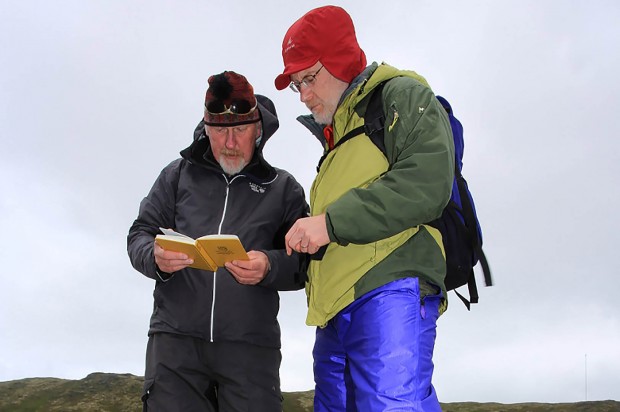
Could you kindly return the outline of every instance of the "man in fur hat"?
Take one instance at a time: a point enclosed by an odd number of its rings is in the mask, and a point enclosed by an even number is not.
[[[376,63],[367,66],[366,57],[357,41],[351,17],[341,7],[327,6],[309,11],[289,28],[282,42],[284,70],[275,80],[276,89],[291,87],[312,114],[300,117],[300,121],[314,133],[324,147],[324,155],[310,193],[312,216],[298,220],[286,236],[288,250],[313,254],[308,273],[308,324],[317,326],[314,350],[315,411],[441,411],[432,383],[433,365],[432,359],[437,319],[446,306],[444,281],[446,265],[440,232],[425,223],[440,216],[450,197],[454,173],[454,149],[450,126],[445,112],[424,79],[415,73]],[[365,135],[364,116],[371,94],[380,87],[385,126],[383,131],[384,153]]]
[[[268,98],[255,94],[245,77],[229,70],[209,77],[203,119],[195,129],[193,143],[181,153],[181,157],[164,168],[140,206],[138,216],[128,232],[128,253],[134,268],[155,281],[154,306],[149,328],[143,401],[147,411],[281,411],[279,370],[281,359],[279,325],[277,319],[279,307],[279,291],[301,289],[304,284],[304,274],[299,272],[300,263],[298,254],[287,255],[283,237],[297,219],[309,213],[302,187],[287,171],[272,166],[263,158],[263,147],[279,126],[274,104]],[[248,253],[249,261],[231,261],[214,273],[187,267],[194,262],[185,254],[163,249],[153,242],[160,228],[170,228],[194,238],[210,234],[237,234]]]

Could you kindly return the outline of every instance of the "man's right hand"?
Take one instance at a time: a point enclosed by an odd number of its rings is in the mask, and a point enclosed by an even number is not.
[[[178,252],[164,250],[163,248],[156,243],[154,243],[154,252],[155,262],[161,271],[171,274],[185,268],[193,263],[193,259],[189,258],[186,254]]]

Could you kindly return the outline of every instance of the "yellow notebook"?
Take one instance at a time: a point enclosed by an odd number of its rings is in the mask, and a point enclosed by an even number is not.
[[[211,271],[215,271],[219,267],[223,267],[225,262],[236,260],[247,260],[249,259],[245,250],[239,239],[236,235],[224,234],[208,235],[195,239],[170,229],[159,228],[163,233],[156,236],[155,239],[156,243],[164,249],[184,253],[195,261],[190,267]]]

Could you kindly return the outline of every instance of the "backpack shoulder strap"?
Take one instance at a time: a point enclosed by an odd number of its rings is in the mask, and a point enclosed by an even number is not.
[[[332,149],[326,151],[320,159],[317,168],[317,173],[322,163],[330,152],[339,146],[352,138],[365,133],[375,145],[385,154],[386,152],[383,134],[385,119],[382,106],[382,90],[387,81],[380,84],[372,90],[368,98],[369,99],[364,116],[364,125],[358,127],[351,130],[347,133],[336,143]]]
[[[383,109],[383,101],[382,97],[383,93],[383,89],[387,81],[383,81],[371,92],[364,116],[364,132],[377,147],[385,154],[386,151],[383,132],[385,123],[385,115]]]

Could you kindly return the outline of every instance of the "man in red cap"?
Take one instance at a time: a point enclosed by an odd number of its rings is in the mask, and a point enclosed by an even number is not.
[[[432,382],[433,365],[432,357],[436,333],[436,321],[447,305],[444,281],[446,266],[441,236],[437,230],[425,223],[438,218],[450,198],[454,172],[454,149],[448,117],[424,79],[413,71],[402,71],[388,65],[373,63],[367,67],[365,54],[358,44],[351,17],[341,7],[327,6],[309,11],[289,28],[282,42],[284,70],[275,80],[276,88],[281,90],[289,86],[312,113],[298,119],[316,135],[325,148],[310,195],[312,217],[300,218],[286,234],[287,250],[311,254],[306,290],[308,297],[307,324],[317,326],[314,350],[315,411],[441,411]],[[364,133],[364,113],[374,90],[380,93],[385,121],[382,151]]]
[[[145,410],[162,411],[280,411],[282,407],[279,373],[281,358],[280,330],[277,319],[279,308],[279,291],[303,288],[305,273],[299,273],[299,255],[285,253],[284,235],[298,218],[307,215],[308,209],[302,187],[288,172],[271,166],[263,157],[263,147],[279,126],[274,104],[268,98],[256,94],[245,77],[230,70],[210,77],[205,99],[204,115],[194,133],[193,143],[181,153],[181,157],[165,167],[141,204],[138,216],[128,232],[128,251],[131,262],[138,271],[155,281],[154,304],[149,331],[143,399]],[[194,238],[210,234],[236,234],[248,252],[249,261],[234,261],[212,273],[188,267],[193,261],[185,254],[163,249],[153,242],[160,228],[170,228]]]

